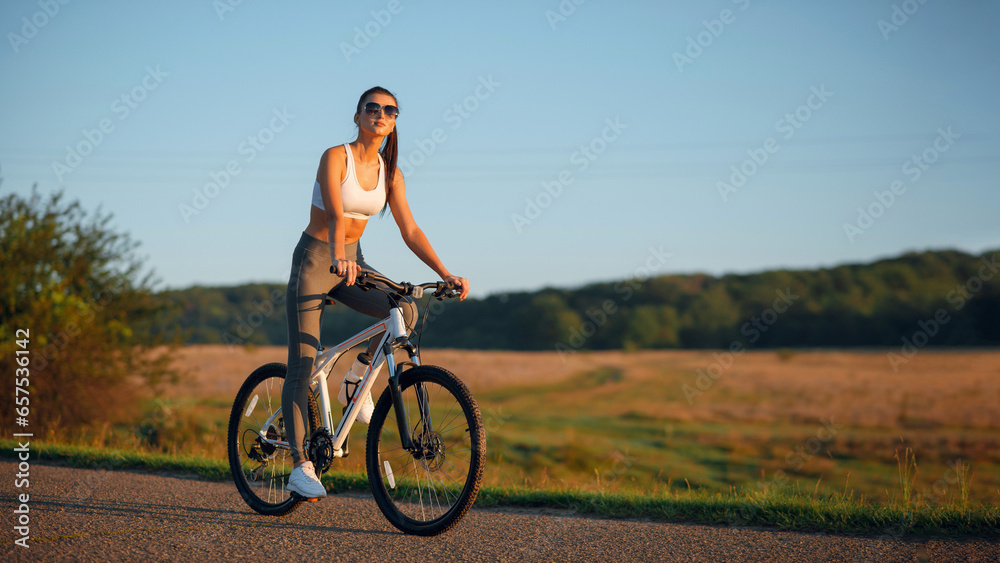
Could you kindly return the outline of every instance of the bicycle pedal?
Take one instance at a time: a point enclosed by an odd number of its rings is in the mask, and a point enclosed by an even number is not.
[[[321,498],[309,498],[305,497],[294,491],[293,490],[290,494],[291,497],[299,501],[310,502],[318,502]]]

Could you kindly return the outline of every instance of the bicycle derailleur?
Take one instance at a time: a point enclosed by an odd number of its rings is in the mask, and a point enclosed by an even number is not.
[[[263,437],[252,430],[247,430],[248,433],[257,434],[250,448],[246,453],[249,459],[261,464],[249,474],[250,481],[257,481],[269,463],[269,461],[275,453],[277,448],[267,441],[284,440],[284,435],[276,427],[272,425],[267,430]],[[280,418],[277,424],[282,425]]]

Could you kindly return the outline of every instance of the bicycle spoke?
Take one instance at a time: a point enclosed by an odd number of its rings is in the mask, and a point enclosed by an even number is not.
[[[450,411],[444,415],[444,423],[441,425],[445,427],[444,429],[438,429],[439,432],[443,433],[449,428],[448,424],[453,420],[459,420],[459,417],[464,414],[461,409],[461,406],[457,404],[452,405]],[[455,411],[455,406],[459,409],[457,413]],[[464,422],[464,417],[460,420]]]
[[[231,471],[236,485],[244,499],[257,513],[278,515],[284,514],[295,508],[299,501],[291,496],[287,488],[287,480],[291,471],[290,445],[288,445],[281,410],[281,391],[284,382],[285,368],[284,364],[268,364],[255,370],[240,389],[230,417],[229,432],[229,452]],[[285,446],[274,442],[286,442]]]
[[[452,375],[437,368],[416,367],[404,374],[412,377],[407,381],[401,379],[402,407],[408,415],[408,425],[413,447],[410,451],[403,450],[397,430],[396,411],[388,401],[380,401],[369,437],[369,476],[374,475],[373,491],[380,508],[393,524],[406,532],[432,535],[449,528],[462,517],[475,498],[482,476],[485,440],[481,419],[467,391]],[[384,465],[387,461],[395,479],[390,483]]]

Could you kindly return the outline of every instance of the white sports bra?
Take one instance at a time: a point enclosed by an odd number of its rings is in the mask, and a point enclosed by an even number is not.
[[[362,189],[356,177],[354,160],[350,146],[346,143],[344,146],[347,157],[347,171],[344,179],[341,183],[341,194],[344,213],[345,217],[365,220],[381,211],[386,202],[385,173],[385,165],[381,155],[378,155],[379,163],[379,171],[378,180],[375,188],[371,190]],[[317,180],[314,185],[312,204],[321,210],[325,209],[319,184]]]

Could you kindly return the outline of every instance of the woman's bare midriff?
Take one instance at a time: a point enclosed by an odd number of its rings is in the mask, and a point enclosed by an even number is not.
[[[326,215],[324,211],[313,205],[310,211],[310,221],[305,231],[305,233],[317,239],[325,241],[329,241],[328,228]],[[351,244],[357,242],[363,233],[368,220],[357,219],[345,217],[345,244]]]

